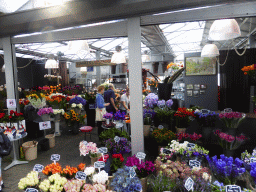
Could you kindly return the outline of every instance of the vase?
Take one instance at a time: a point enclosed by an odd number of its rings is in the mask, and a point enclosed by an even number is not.
[[[147,191],[147,177],[143,178],[140,179],[142,187],[142,191],[145,192]]]
[[[186,132],[186,128],[177,128],[176,126],[176,132],[177,134],[181,133],[185,133]]]
[[[223,154],[228,157],[233,157],[235,152],[235,150],[223,149]]]
[[[144,136],[148,137],[150,133],[150,126],[152,125],[143,125],[143,130]]]

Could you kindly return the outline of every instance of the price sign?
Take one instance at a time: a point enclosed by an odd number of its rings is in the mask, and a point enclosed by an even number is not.
[[[55,162],[60,160],[60,155],[58,154],[52,154],[51,156],[51,160],[54,161],[55,165],[57,163]]]
[[[184,187],[185,185],[185,187],[188,191],[192,190],[193,192],[193,188],[194,182],[191,178],[190,176],[186,181]]]
[[[89,109],[96,109],[96,104],[89,104]]]
[[[136,155],[137,158],[139,158],[141,164],[141,159],[145,159],[146,155],[146,154],[142,152],[138,152]]]
[[[86,174],[84,172],[80,171],[79,170],[76,174],[75,178],[81,180],[86,180]]]
[[[210,110],[204,109],[202,109],[201,112],[203,114],[209,114],[210,112]]]
[[[193,143],[189,143],[188,142],[187,147],[194,148],[195,148],[195,144]]]
[[[107,153],[108,151],[109,150],[105,147],[101,147],[100,149],[99,147],[99,153]]]
[[[39,122],[39,126],[40,130],[50,129],[51,127],[51,122],[50,121],[47,121],[43,122]]]
[[[171,154],[172,152],[171,151],[167,149],[163,149],[163,153],[166,154]]]
[[[33,188],[27,188],[25,192],[38,192],[38,190]]]
[[[87,141],[83,141],[83,144],[86,145],[89,143]]]
[[[101,161],[98,161],[94,163],[94,167],[99,169],[99,171],[100,173],[100,169],[105,167],[105,162]]]
[[[130,167],[130,172],[129,170],[130,176],[130,178],[134,178],[136,175],[136,173],[133,167]]]
[[[200,169],[200,162],[196,160],[189,160],[189,166],[194,167],[199,167]]]
[[[120,141],[120,137],[116,136],[115,135],[114,141],[117,143]]]
[[[226,108],[225,110],[224,108],[224,113],[228,113],[232,112],[232,109],[230,108]]]
[[[16,108],[16,100],[14,99],[7,99],[7,108]]]
[[[252,163],[256,162],[256,158],[255,157],[251,157],[250,159],[250,163]]]
[[[164,128],[161,124],[160,126],[159,124],[158,129],[163,129]]]
[[[241,192],[241,187],[236,185],[228,185],[225,187],[225,191],[228,192]]]
[[[44,166],[40,164],[36,164],[33,169],[34,171],[38,172],[42,172],[42,171],[44,168]]]

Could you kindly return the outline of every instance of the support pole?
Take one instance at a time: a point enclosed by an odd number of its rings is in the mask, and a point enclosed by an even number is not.
[[[96,84],[98,87],[101,83],[101,70],[100,66],[96,66]],[[96,51],[96,60],[100,60],[100,51]]]
[[[5,72],[6,83],[7,97],[7,99],[16,99],[16,105],[17,107],[16,109],[19,113],[20,111],[19,102],[18,83],[17,68],[16,59],[15,46],[11,44],[11,40],[10,37],[9,37],[2,38],[2,39],[4,54]],[[8,109],[8,111],[9,113],[11,109]]]
[[[128,28],[128,45],[129,61],[128,65],[129,73],[130,103],[130,107],[131,107],[130,111],[131,125],[131,138],[132,152],[132,156],[138,152],[144,152],[144,147],[143,124],[143,117],[142,94],[142,79],[141,56],[141,36],[140,17],[135,17],[137,18],[132,18],[128,19],[127,30]]]

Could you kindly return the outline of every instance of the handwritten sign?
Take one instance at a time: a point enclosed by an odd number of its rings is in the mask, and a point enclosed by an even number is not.
[[[146,155],[146,154],[142,152],[138,152],[136,155],[137,158],[141,159],[145,159]]]
[[[55,162],[60,160],[60,155],[58,154],[52,154],[51,156],[51,160],[54,161],[55,165],[57,163]]]
[[[100,169],[105,167],[105,162],[101,161],[98,161],[94,163],[95,170],[97,168],[98,168],[100,173]]]
[[[27,188],[25,192],[38,192],[38,190],[34,188]]]
[[[189,166],[194,167],[199,167],[200,169],[200,162],[196,160],[189,160]]]
[[[115,135],[114,141],[117,143],[120,141],[120,137],[116,136]]]
[[[186,181],[184,187],[185,185],[185,187],[188,191],[193,190],[194,181],[190,178],[192,177],[189,177]]]
[[[101,147],[100,149],[99,147],[99,153],[107,153],[108,151],[109,150],[105,147]]]
[[[81,180],[86,180],[86,174],[84,172],[80,171],[79,170],[76,174],[75,178]]]
[[[130,176],[130,178],[134,178],[136,175],[136,173],[133,167],[130,167],[130,172],[129,170]]]
[[[50,129],[51,127],[51,122],[50,121],[47,121],[43,122],[39,122],[39,129],[41,130]]]
[[[7,101],[7,108],[16,108],[16,100],[14,99],[7,99],[6,103]]]
[[[195,144],[193,143],[189,143],[188,142],[187,147],[194,148],[195,148]]]
[[[40,164],[36,164],[33,169],[34,171],[38,172],[42,172],[42,171],[44,168],[44,166]]]
[[[209,114],[210,112],[210,110],[204,109],[202,109],[201,112],[203,114]]]
[[[236,185],[228,185],[225,187],[225,191],[228,192],[241,192],[241,187]]]
[[[166,154],[171,154],[172,152],[171,151],[167,149],[163,149],[163,153]]]
[[[250,159],[250,163],[252,163],[256,162],[256,158],[255,157],[251,157]]]

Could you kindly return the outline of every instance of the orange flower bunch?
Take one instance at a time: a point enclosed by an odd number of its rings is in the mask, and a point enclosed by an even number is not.
[[[241,69],[244,73],[244,75],[248,75],[247,74],[250,76],[255,76],[256,74],[256,64],[251,64],[253,65],[245,66]]]
[[[66,177],[68,179],[74,178],[76,173],[78,172],[78,169],[75,167],[66,166],[66,168],[63,168],[62,172],[61,170],[61,176]]]
[[[20,105],[24,105],[24,106],[28,104],[29,104],[29,100],[25,99],[19,99],[19,103]]]
[[[61,88],[61,84],[60,84],[56,86],[50,86],[50,94],[59,92],[59,91]]]
[[[81,162],[78,166],[78,170],[80,171],[84,171],[84,170],[86,166],[86,164],[82,163]]]
[[[158,82],[159,81],[155,80],[155,78],[151,77],[152,78],[147,78],[148,84],[149,86],[156,87],[158,86]]]
[[[42,172],[44,172],[42,173],[46,175],[49,176],[56,173],[61,173],[62,168],[61,167],[59,163],[53,163],[48,165],[47,165]]]

